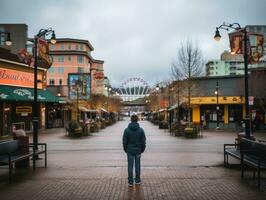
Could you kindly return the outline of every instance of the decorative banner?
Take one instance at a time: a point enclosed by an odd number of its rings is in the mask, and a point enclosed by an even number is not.
[[[32,55],[28,53],[26,49],[21,49],[18,54],[19,59],[26,64],[30,66],[33,65],[34,60]]]
[[[90,81],[90,74],[86,73],[81,73],[83,74],[78,73],[74,74],[68,74],[68,80],[69,94],[69,98],[72,99],[77,99],[77,91],[78,93],[78,98],[83,100],[85,99],[89,99],[90,97],[91,90]]]
[[[104,79],[104,73],[101,71],[97,71],[93,74],[93,78],[96,80],[100,80]]]
[[[263,34],[253,33],[249,32],[248,34],[249,40],[249,59],[249,63],[256,63],[260,61],[260,57],[261,59],[264,55],[264,47],[263,49],[264,39]]]
[[[243,30],[237,30],[237,31],[230,33],[229,34],[230,46],[232,55],[233,54],[243,54],[244,50],[243,52],[243,39],[244,35],[242,31]]]
[[[48,65],[45,66],[45,68],[49,68],[52,64],[52,60],[49,54],[49,46],[46,40],[41,38],[38,38],[38,54],[40,58],[47,62]]]
[[[34,86],[34,74],[29,72],[25,72],[11,69],[0,68],[0,85],[19,86],[24,87],[28,87],[33,88]],[[40,73],[39,75],[38,73],[38,80],[42,80],[40,81],[43,82],[43,78]],[[42,83],[38,83],[37,86],[40,89],[42,89]]]

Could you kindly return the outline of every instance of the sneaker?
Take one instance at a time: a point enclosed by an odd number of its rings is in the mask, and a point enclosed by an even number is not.
[[[129,187],[133,187],[133,184],[131,183],[128,184]]]
[[[137,185],[141,185],[141,181],[137,182],[134,183]]]

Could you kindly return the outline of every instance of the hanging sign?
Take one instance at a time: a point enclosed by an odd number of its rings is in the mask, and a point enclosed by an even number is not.
[[[47,64],[46,63],[45,68],[50,68],[50,67],[52,64],[52,60],[49,54],[49,46],[46,40],[41,38],[38,38],[38,54],[40,58],[44,60]],[[43,65],[40,66],[44,67]]]
[[[244,38],[242,30],[239,30],[231,33],[229,33],[230,45],[231,53],[234,54],[243,54],[243,36]]]
[[[251,63],[251,64],[259,62],[260,60],[264,55],[264,49],[263,45],[264,43],[264,39],[263,34],[253,33],[249,32],[248,34],[249,42],[248,44],[249,48],[248,47],[249,53],[249,63]]]

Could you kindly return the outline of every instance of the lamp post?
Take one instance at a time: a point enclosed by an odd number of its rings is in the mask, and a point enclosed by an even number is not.
[[[159,93],[160,87],[159,89],[159,84],[157,84],[156,87],[156,89],[158,97],[158,112],[160,108],[160,104]]]
[[[107,96],[108,94],[107,99],[107,111],[109,111],[109,93],[110,93],[112,89],[113,88],[109,87],[104,88],[107,90]]]
[[[77,105],[77,122],[79,122],[79,91],[81,91],[83,90],[79,88],[82,87],[82,81],[81,80],[77,80],[75,81],[75,85],[77,100],[76,98],[77,102],[76,101]]]
[[[219,85],[217,80],[216,84],[216,88],[215,92],[216,98],[216,113],[217,117],[216,126],[216,130],[220,129],[219,128]]]
[[[41,29],[38,33],[38,34],[34,36],[34,47],[33,51],[34,61],[34,94],[33,113],[33,141],[34,149],[37,150],[38,148],[38,126],[39,118],[38,114],[39,114],[38,110],[38,106],[37,95],[38,97],[37,85],[38,79],[37,81],[38,65],[38,55],[37,51],[38,47],[38,42],[39,38],[44,38],[52,33],[50,41],[53,44],[57,43],[56,42],[55,31],[50,28],[48,29]],[[38,157],[35,158],[38,159]]]
[[[0,32],[0,36],[3,36],[1,35],[6,36],[5,43],[6,46],[11,46],[12,44],[11,37],[10,36],[10,32]]]
[[[239,23],[225,24],[225,23],[216,28],[216,30],[214,38],[217,42],[218,41],[222,38],[221,37],[219,30],[222,29],[227,31],[230,29],[232,29],[243,33],[244,37],[243,39],[244,47],[243,51],[244,57],[244,79],[245,85],[244,83],[245,89],[245,109],[246,115],[244,120],[245,122],[245,136],[246,138],[250,138],[250,119],[249,104],[248,97],[249,99],[248,88],[248,51],[247,44],[248,40],[246,27],[242,28],[241,27]]]

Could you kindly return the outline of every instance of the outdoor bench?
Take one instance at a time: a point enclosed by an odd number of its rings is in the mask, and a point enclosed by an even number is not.
[[[244,175],[245,165],[251,167],[253,170],[253,175],[255,178],[255,171],[257,171],[258,176],[257,174],[258,187],[260,190],[261,174],[261,170],[262,170],[266,169],[266,143],[247,139],[245,138],[241,138],[240,140],[240,144],[224,144],[224,166],[229,167],[228,156],[231,156],[239,160],[240,160],[241,168],[241,177],[244,178]]]
[[[9,179],[11,179],[12,170],[14,164],[20,161],[32,158],[33,162],[33,169],[35,169],[36,165],[36,157],[40,154],[45,154],[45,169],[47,166],[47,145],[43,143],[38,143],[38,149],[35,150],[33,144],[25,145],[21,145],[19,140],[10,140],[12,141],[8,141],[0,142],[0,165],[7,165],[9,170]]]

